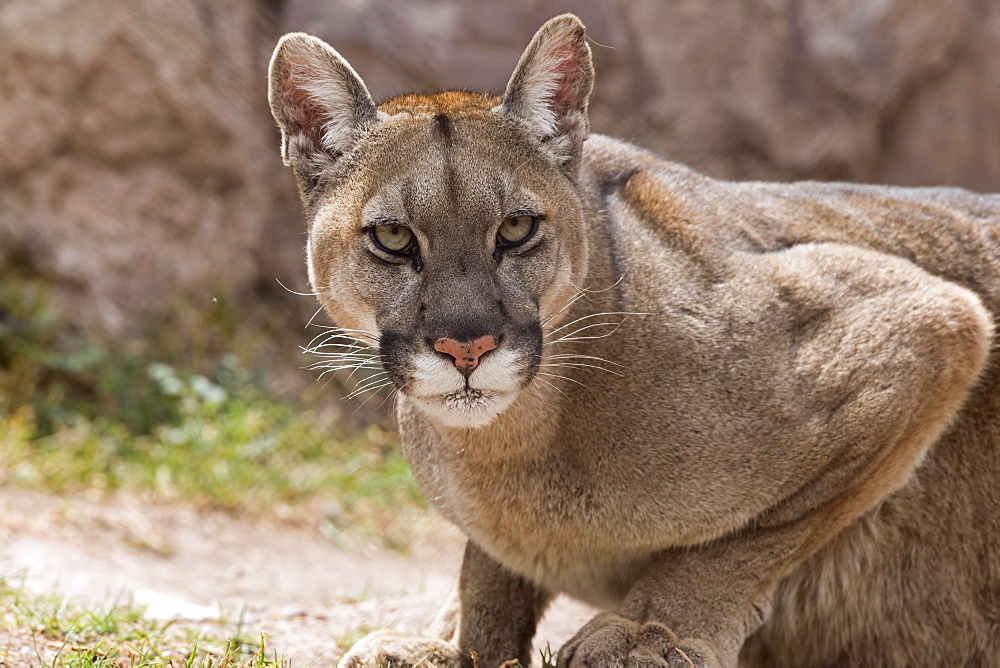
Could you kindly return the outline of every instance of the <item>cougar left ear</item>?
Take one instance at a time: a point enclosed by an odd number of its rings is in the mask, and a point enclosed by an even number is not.
[[[583,142],[589,131],[587,108],[593,85],[594,73],[590,48],[585,40],[585,25],[574,14],[563,14],[547,21],[538,31],[523,54],[506,88],[501,106],[504,111],[525,119],[537,136],[570,173],[576,174]]]
[[[279,41],[269,65],[269,101],[272,113],[282,133],[282,157],[285,164],[294,168],[301,184],[308,185],[323,166],[336,160],[353,146],[357,132],[362,126],[375,120],[377,112],[370,94],[364,83],[343,57],[321,39],[302,33],[289,33]]]

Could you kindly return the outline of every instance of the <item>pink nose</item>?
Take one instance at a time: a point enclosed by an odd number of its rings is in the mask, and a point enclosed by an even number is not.
[[[469,373],[478,365],[480,357],[485,353],[497,347],[495,337],[488,335],[484,335],[470,343],[462,343],[454,339],[443,337],[438,339],[434,345],[435,350],[453,357],[457,368],[464,373]]]

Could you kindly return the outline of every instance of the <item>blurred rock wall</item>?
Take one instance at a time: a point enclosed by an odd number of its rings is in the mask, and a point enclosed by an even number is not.
[[[744,179],[821,179],[871,181],[918,185],[952,184],[982,190],[1000,190],[1000,6],[996,0],[607,0],[486,2],[363,0],[346,1],[288,0],[283,27],[310,31],[328,40],[350,60],[378,98],[405,91],[457,87],[502,90],[519,54],[539,25],[557,12],[573,10],[587,23],[597,71],[591,114],[593,130],[628,139],[717,176]]]
[[[261,249],[278,203],[292,190],[277,168],[273,130],[266,103],[264,50],[274,41],[262,3],[216,0],[8,0],[0,5],[0,260],[52,281],[57,308],[70,320],[122,335],[141,333],[146,318],[164,312],[180,293],[208,303],[214,298],[250,291],[262,278]]]
[[[379,99],[400,92],[446,88],[501,89],[537,25],[556,13],[572,9],[586,21],[598,69],[591,121],[595,131],[620,136],[720,177],[762,179],[822,178],[920,185],[946,184],[1000,192],[1000,2],[989,0],[703,0],[638,1],[580,0],[576,2],[417,0],[8,0],[0,5],[0,264],[17,264],[52,281],[66,317],[115,333],[134,334],[146,317],[168,309],[176,293],[207,302],[216,295],[258,296],[295,319],[310,305],[275,288],[275,277],[301,288],[303,232],[289,172],[280,167],[275,131],[266,106],[265,71],[270,48],[282,30],[305,30],[326,38],[349,59]]]

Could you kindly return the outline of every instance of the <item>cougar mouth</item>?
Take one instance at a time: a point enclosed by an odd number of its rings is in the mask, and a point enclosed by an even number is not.
[[[471,372],[462,372],[451,358],[447,358],[438,351],[432,352],[425,350],[415,353],[408,348],[395,355],[392,346],[382,346],[384,365],[391,372],[398,369],[397,388],[427,415],[438,422],[450,427],[478,428],[489,424],[512,405],[519,394],[527,385],[537,368],[533,351],[522,346],[514,347],[508,344],[489,351]],[[395,364],[400,358],[404,364]]]
[[[413,398],[423,411],[448,427],[479,428],[491,423],[496,417],[510,406],[518,392],[505,392],[482,390],[467,387],[455,392],[430,396],[417,396]]]
[[[467,387],[462,390],[444,396],[445,405],[452,409],[477,409],[482,408],[490,403],[490,398],[489,394],[477,389]]]

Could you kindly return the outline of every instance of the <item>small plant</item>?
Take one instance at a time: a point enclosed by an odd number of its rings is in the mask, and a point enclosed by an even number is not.
[[[329,418],[321,407],[276,396],[268,387],[266,368],[250,368],[234,353],[239,336],[223,325],[191,346],[195,353],[185,358],[183,348],[115,346],[58,323],[46,305],[44,286],[18,278],[0,281],[0,482],[60,494],[128,493],[152,501],[289,517],[294,510],[308,512],[328,537],[340,542],[365,534],[393,547],[406,548],[417,530],[414,515],[423,505],[393,433],[375,425],[352,433]],[[142,610],[129,604],[91,609],[70,604],[65,599],[33,595],[0,574],[0,630],[34,649],[36,665],[188,668],[287,666],[287,661],[267,652],[264,639],[245,638],[242,625],[219,622],[217,635],[143,619]],[[11,650],[0,641],[0,667],[13,664]],[[228,336],[233,348],[216,345]],[[212,321],[202,323],[207,330],[217,326]]]
[[[143,353],[101,344],[58,325],[50,315],[41,290],[28,284],[15,289],[0,281],[0,481],[61,493],[100,490],[110,493],[121,490],[162,501],[182,501],[206,507],[286,515],[285,509],[310,505],[329,509],[322,522],[323,532],[338,541],[360,531],[390,546],[403,547],[409,542],[412,524],[405,509],[421,506],[420,497],[393,434],[377,426],[352,434],[326,417],[320,408],[277,397],[267,389],[264,371],[247,369],[234,354],[199,355],[196,370]]]
[[[335,639],[335,644],[342,650],[347,650],[364,637],[371,633],[373,629],[362,623],[361,625],[345,630],[340,636]]]
[[[178,627],[172,622],[164,624],[144,618],[141,608],[125,605],[97,609],[78,606],[58,597],[33,595],[9,578],[0,577],[0,631],[26,630],[30,635],[37,665],[47,668],[122,667],[135,668],[257,668],[289,666],[288,661],[267,648],[263,633],[254,643],[243,640],[241,627],[237,625],[228,637],[205,636],[203,630],[194,631]],[[5,648],[0,644],[0,665],[6,665]],[[230,626],[221,622],[218,626],[220,633]]]
[[[541,664],[541,668],[556,668],[556,656],[548,642],[545,648],[539,650]]]

